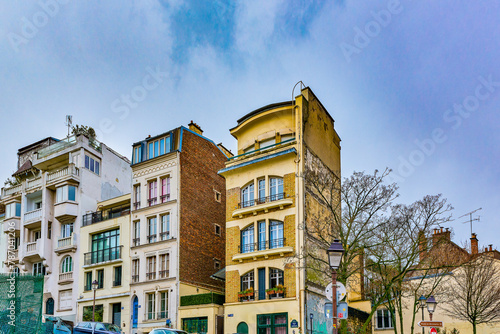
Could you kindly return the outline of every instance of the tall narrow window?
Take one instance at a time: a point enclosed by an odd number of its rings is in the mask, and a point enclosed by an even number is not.
[[[241,277],[241,291],[243,291],[254,288],[254,273],[255,272],[251,271]]]
[[[159,146],[159,154],[162,155],[164,154],[164,139],[162,139],[158,142],[160,143]]]
[[[92,290],[92,271],[88,271],[90,272],[85,272],[85,282],[84,289],[85,291],[89,291]]]
[[[258,250],[265,250],[266,248],[266,223],[265,221],[261,221],[259,222],[258,223],[259,234],[258,239],[259,239],[258,244]]]
[[[155,141],[154,144],[154,156],[157,157],[158,155],[159,148],[158,143],[159,145],[158,141]]]
[[[156,256],[149,256],[151,257],[147,257],[146,260],[147,268],[146,277],[148,280],[152,280],[156,279]]]
[[[278,200],[284,198],[283,181],[284,180],[281,178],[274,177],[269,179],[269,183],[270,189],[269,188],[270,201]]]
[[[265,179],[259,179],[258,182],[258,199],[259,203],[264,203],[265,201]]]
[[[162,203],[166,202],[170,200],[170,177],[166,177],[161,179],[161,201]]]
[[[70,237],[73,232],[73,223],[67,223],[69,224],[65,224],[61,225],[61,238],[66,238]]]
[[[269,232],[270,239],[269,242],[269,248],[277,248],[282,247],[284,246],[283,227],[283,222],[277,221],[270,221]]]
[[[133,204],[134,210],[136,210],[140,209],[140,185],[134,185],[133,192]]]
[[[390,311],[387,309],[378,309],[376,319],[377,317],[377,324],[376,328],[379,329],[388,329],[393,328],[392,322],[391,315]]]
[[[150,144],[149,142],[148,149],[148,153],[149,159],[152,159],[154,156],[153,145],[152,141]]]
[[[252,225],[242,230],[241,235],[241,253],[253,252],[254,250],[254,229],[253,225]]]
[[[157,203],[157,182],[155,179],[154,181],[150,181],[148,184],[148,204],[149,206],[156,205]]]
[[[162,216],[161,217],[161,227],[160,236],[161,240],[166,240],[170,239],[170,214],[168,213]]]
[[[139,282],[139,276],[140,264],[139,259],[133,259],[132,262],[132,282],[134,283]]]
[[[136,221],[133,223],[134,229],[133,242],[133,246],[137,246],[140,245],[140,221]]]
[[[147,319],[149,320],[153,320],[155,319],[156,305],[155,297],[155,293],[149,293],[146,295],[147,305]]]
[[[273,288],[279,285],[283,285],[284,283],[283,276],[284,278],[284,273],[282,270],[271,268],[269,274],[269,288]]]
[[[160,255],[159,264],[160,265],[159,276],[161,278],[165,278],[169,277],[169,266],[170,258],[169,253],[165,253],[167,254],[162,254]]]
[[[254,184],[252,183],[243,188],[242,193],[242,202],[241,207],[245,207],[252,206],[255,204],[254,201]]]
[[[61,265],[61,269],[60,271],[61,273],[65,273],[72,272],[73,270],[72,263],[72,259],[70,256],[66,256],[62,261]]]
[[[168,318],[168,291],[162,291],[164,292],[160,292],[160,311],[158,315],[158,319],[164,319]]]
[[[97,283],[98,283],[97,287],[98,289],[102,289],[104,285],[104,269],[99,269],[101,270],[97,270]]]
[[[169,153],[171,150],[171,140],[170,136],[167,136],[165,139],[165,153]]]
[[[113,286],[121,286],[122,282],[122,266],[116,266],[118,267],[114,267],[114,277]]]
[[[157,238],[157,228],[156,226],[157,222],[157,218],[155,217],[150,217],[152,218],[148,218],[148,243],[151,243],[156,242]]]
[[[133,163],[134,164],[138,163],[142,161],[142,151],[140,146],[138,146],[134,148]]]

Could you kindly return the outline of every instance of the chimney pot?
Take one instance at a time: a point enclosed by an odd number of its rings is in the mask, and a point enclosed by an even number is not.
[[[492,249],[492,244],[490,244],[489,246],[489,250],[491,253]]]
[[[474,255],[478,254],[478,240],[475,233],[472,233],[472,235],[470,239],[471,241],[471,254]]]

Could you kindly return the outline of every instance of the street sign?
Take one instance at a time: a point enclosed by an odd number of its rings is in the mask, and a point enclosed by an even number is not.
[[[421,327],[443,327],[443,322],[441,321],[421,321],[417,324]]]
[[[345,297],[347,292],[345,287],[341,282],[337,282],[337,303]],[[329,283],[326,288],[325,290],[325,294],[328,300],[332,301],[332,283]]]
[[[337,311],[338,319],[347,319],[348,317],[348,304],[345,302],[340,302],[337,307]]]
[[[436,327],[435,329],[434,327],[430,329],[429,333],[432,334],[437,334],[437,332]]]

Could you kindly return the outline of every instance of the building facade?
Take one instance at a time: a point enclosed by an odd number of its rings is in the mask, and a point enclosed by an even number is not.
[[[230,159],[219,173],[226,178],[226,278],[225,333],[289,333],[308,332],[309,314],[313,314],[317,322],[314,332],[327,332],[328,328],[324,310],[325,297],[324,292],[325,281],[308,274],[306,260],[303,256],[311,243],[307,239],[303,226],[307,224],[308,215],[316,212],[321,205],[307,190],[308,186],[303,176],[307,171],[316,168],[329,169],[335,177],[340,177],[340,140],[334,128],[334,120],[309,88],[304,88],[294,101],[272,104],[256,110],[238,120],[238,125],[229,131],[238,141],[238,155]]]
[[[22,148],[18,152],[18,169],[13,175],[15,182],[12,186],[2,188],[1,204],[6,206],[4,229],[8,236],[7,248],[12,246],[12,257],[7,259],[6,271],[45,275],[43,313],[47,315],[55,315],[72,322],[77,320],[77,304],[79,277],[77,269],[82,267],[79,256],[81,250],[80,239],[80,227],[82,218],[86,213],[94,211],[98,202],[130,192],[130,166],[128,160],[105,145],[83,135],[77,135],[60,140],[50,137]]]
[[[224,240],[225,236],[224,220],[225,208],[225,179],[216,173],[223,166],[227,158],[222,149],[210,140],[203,136],[199,126],[191,122],[189,128],[180,127],[154,137],[149,137],[142,141],[133,144],[132,177],[131,246],[131,295],[132,333],[147,333],[153,328],[168,325],[173,328],[196,325],[209,326],[214,322],[213,313],[211,317],[198,316],[186,311],[189,316],[184,317],[180,310],[182,297],[191,295],[221,293],[224,287],[222,283],[209,277],[222,268],[225,258]]]

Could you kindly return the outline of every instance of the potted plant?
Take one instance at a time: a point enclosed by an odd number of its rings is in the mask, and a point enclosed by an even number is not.
[[[273,288],[269,288],[271,289],[266,289],[266,293],[269,295],[274,295],[276,294],[276,290]]]
[[[286,288],[282,285],[281,284],[277,285],[274,289],[275,289],[277,294],[284,294],[286,290]]]
[[[252,288],[250,288],[245,291],[247,297],[252,297],[254,294],[254,289]]]
[[[238,292],[238,298],[240,298],[240,299],[245,297],[246,295],[246,291],[242,291]]]

